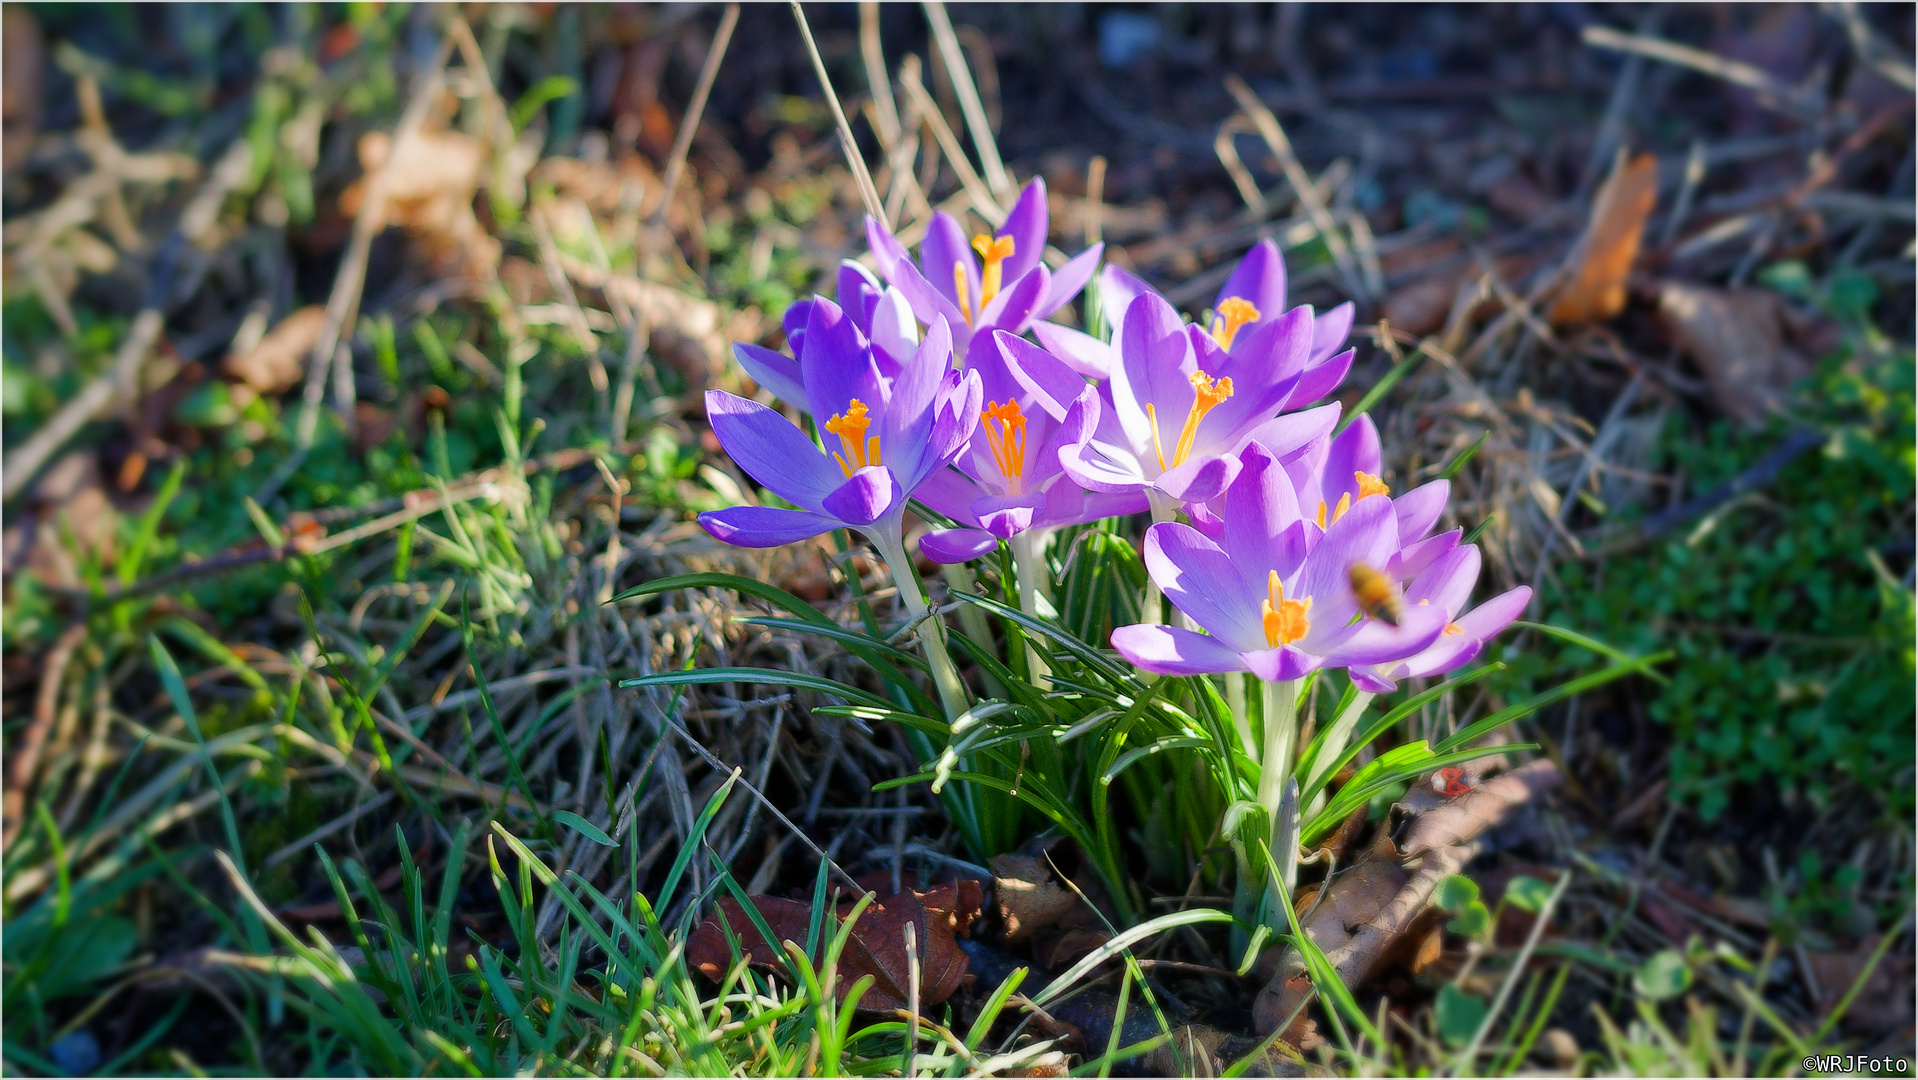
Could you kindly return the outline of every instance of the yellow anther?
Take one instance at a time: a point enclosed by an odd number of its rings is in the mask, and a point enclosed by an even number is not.
[[[970,305],[969,288],[969,280],[964,263],[954,263],[953,274],[957,304],[963,319],[968,327],[972,326],[973,313]]]
[[[1279,576],[1274,569],[1268,575],[1268,594],[1262,606],[1262,627],[1269,647],[1277,647],[1304,638],[1309,631],[1310,625],[1308,616],[1313,601],[1309,596],[1303,600],[1286,600]]]
[[[981,309],[992,302],[1001,289],[1003,278],[1002,262],[1014,254],[1015,242],[1011,236],[993,238],[980,234],[973,238],[972,245],[983,260],[982,284],[980,302]]]
[[[1358,499],[1363,499],[1375,495],[1390,495],[1390,490],[1380,477],[1361,471],[1355,471],[1355,480],[1358,486]]]
[[[1024,462],[1026,422],[1017,401],[1009,400],[1002,404],[989,403],[982,413],[981,426],[994,458],[1003,475],[1009,482],[1011,494],[1019,494]]]
[[[1334,524],[1350,509],[1352,502],[1351,493],[1345,493],[1340,499],[1333,511],[1330,519]],[[1327,505],[1323,499],[1319,503],[1316,518],[1317,524],[1322,530],[1328,527],[1327,514]]]
[[[1228,297],[1221,301],[1216,309],[1210,333],[1213,338],[1222,348],[1230,349],[1238,332],[1243,326],[1256,321],[1262,316],[1259,309],[1249,301],[1239,297]]]
[[[1458,623],[1448,623],[1444,629],[1443,634],[1449,636],[1461,636],[1465,633],[1463,629]]]
[[[824,424],[826,432],[840,437],[844,453],[833,454],[845,474],[848,478],[855,469],[882,464],[878,435],[865,436],[871,422],[867,415],[868,407],[857,399],[852,399],[845,414],[836,414]]]
[[[1166,462],[1160,439],[1156,411],[1152,404],[1146,406],[1151,424],[1155,448],[1162,470],[1183,464],[1193,447],[1200,422],[1210,410],[1230,398],[1234,392],[1231,377],[1214,380],[1201,371],[1195,371],[1188,378],[1195,391],[1195,397],[1178,440],[1170,467]]]

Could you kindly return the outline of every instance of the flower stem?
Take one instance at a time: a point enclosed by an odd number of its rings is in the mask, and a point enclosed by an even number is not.
[[[1243,749],[1247,756],[1257,759],[1258,750],[1252,733],[1247,710],[1246,675],[1239,672],[1228,672],[1225,676],[1226,699]]]
[[[1297,734],[1297,703],[1300,683],[1296,680],[1282,682],[1262,682],[1263,698],[1264,742],[1257,797],[1268,818],[1274,866],[1275,885],[1289,894],[1296,865],[1295,853],[1277,850],[1282,844],[1288,842],[1296,846],[1296,838],[1282,839],[1279,835],[1281,802],[1292,773]]]
[[[1178,520],[1179,502],[1148,487],[1147,491],[1153,524]],[[1162,619],[1162,591],[1158,583],[1148,575],[1148,580],[1142,601],[1141,621],[1147,623],[1159,623]]]
[[[1021,611],[1036,619],[1040,617],[1037,607],[1037,599],[1043,586],[1045,570],[1041,548],[1043,537],[1036,536],[1032,530],[1024,530],[1009,539],[1016,567]],[[1028,635],[1024,635],[1026,640],[1026,656],[1029,681],[1041,692],[1051,689],[1049,668]]]
[[[910,623],[915,625],[948,722],[954,721],[969,708],[966,692],[947,648],[943,623],[938,614],[931,614],[922,586],[904,548],[903,538],[895,531],[891,536],[871,536],[873,542],[893,575],[901,600],[906,607]]]
[[[960,624],[967,637],[984,647],[990,647],[993,635],[982,610],[974,604],[963,604],[958,611]],[[942,571],[950,596],[974,594],[976,578],[969,563],[944,564]],[[989,672],[982,671],[980,674],[989,695],[1006,697],[1006,691]]]
[[[1302,781],[1302,789],[1319,788],[1303,815],[1309,818],[1322,809],[1327,800],[1323,783],[1330,778],[1330,773],[1338,759],[1342,755],[1365,708],[1373,698],[1373,694],[1361,691],[1356,693],[1351,703],[1340,713],[1326,733],[1310,772]]]

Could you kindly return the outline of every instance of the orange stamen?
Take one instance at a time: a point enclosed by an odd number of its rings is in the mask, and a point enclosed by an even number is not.
[[[1443,632],[1444,635],[1451,636],[1460,636],[1464,634],[1463,628],[1458,623],[1448,623]]]
[[[1009,400],[1003,404],[989,403],[982,413],[981,425],[995,461],[1010,485],[1012,494],[1019,494],[1025,454],[1025,435],[1026,423],[1017,401]]]
[[[973,237],[972,246],[983,259],[982,284],[980,302],[981,309],[992,302],[1001,289],[1003,271],[1002,262],[1014,254],[1015,242],[1011,236],[990,238],[982,234]]]
[[[1268,595],[1262,607],[1262,627],[1269,647],[1277,647],[1303,638],[1309,631],[1310,623],[1307,617],[1313,601],[1309,596],[1303,600],[1286,600],[1279,576],[1274,569],[1268,575]]]
[[[1354,475],[1358,486],[1358,498],[1362,499],[1375,495],[1390,495],[1390,490],[1380,477],[1361,471],[1356,471]]]
[[[1233,393],[1233,385],[1230,377],[1213,380],[1200,371],[1196,371],[1188,378],[1195,391],[1195,398],[1174,451],[1172,468],[1182,464],[1192,449],[1200,422],[1211,409],[1229,399]],[[1156,449],[1158,436],[1156,417],[1148,406],[1148,410],[1153,419],[1153,427]],[[1159,452],[1162,470],[1165,466],[1162,448]]]
[[[855,469],[882,464],[878,435],[865,436],[872,421],[867,415],[868,407],[857,399],[852,399],[845,414],[836,414],[825,423],[824,428],[829,433],[840,437],[844,453],[833,454],[848,478]]]
[[[973,313],[970,305],[969,288],[969,281],[964,264],[955,262],[953,269],[954,286],[959,310],[968,327],[972,325]]]
[[[1216,310],[1210,334],[1221,347],[1230,350],[1237,333],[1242,327],[1259,319],[1262,313],[1251,302],[1239,297],[1228,297],[1220,302]]]

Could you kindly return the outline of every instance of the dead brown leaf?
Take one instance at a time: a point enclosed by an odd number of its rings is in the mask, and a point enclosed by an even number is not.
[[[1572,256],[1573,273],[1548,310],[1548,320],[1556,326],[1610,318],[1624,309],[1626,299],[1625,280],[1637,255],[1644,226],[1655,205],[1657,192],[1657,160],[1651,153],[1643,153],[1632,159],[1622,159],[1596,194],[1588,226]]]
[[[1667,282],[1659,292],[1659,315],[1676,343],[1696,362],[1712,389],[1719,406],[1728,416],[1748,424],[1758,423],[1783,404],[1789,385],[1812,370],[1809,361],[1786,343],[1786,324],[1781,302],[1773,292],[1753,288],[1724,289],[1680,282]]]
[[[1301,928],[1320,945],[1333,969],[1347,986],[1355,989],[1387,965],[1410,936],[1423,932],[1433,892],[1444,877],[1457,872],[1481,850],[1477,839],[1515,809],[1556,785],[1561,777],[1552,761],[1539,761],[1483,781],[1458,797],[1418,803],[1422,811],[1407,827],[1399,845],[1383,832],[1366,856],[1352,868],[1334,877],[1321,900],[1301,917]],[[1313,988],[1300,955],[1289,947],[1269,969],[1269,980],[1253,1005],[1254,1030],[1269,1034],[1292,1016]],[[1294,1028],[1283,1037],[1292,1042]]]
[[[1030,938],[1037,930],[1055,925],[1067,916],[1080,902],[1077,896],[1056,881],[1049,867],[1043,860],[1029,856],[1007,854],[991,858],[989,865],[995,876],[995,898],[1003,929],[1002,941],[1014,944]]]
[[[326,322],[324,307],[314,305],[299,309],[286,317],[245,354],[228,356],[221,366],[226,374],[240,379],[259,394],[280,394],[298,384],[304,376],[307,357],[320,337]]]
[[[399,155],[389,167],[384,223],[405,227],[421,244],[425,258],[437,273],[447,274],[462,270],[473,275],[489,273],[499,260],[502,245],[479,224],[472,205],[484,175],[487,159],[485,143],[461,133],[446,131],[420,131],[400,146]],[[362,136],[356,149],[364,174],[341,194],[338,206],[347,217],[357,215],[363,204],[370,175],[386,166],[394,148],[391,134],[376,130]]]
[[[968,935],[984,899],[977,881],[960,881],[921,893],[909,891],[873,901],[858,917],[839,962],[838,992],[841,996],[865,974],[875,979],[856,1006],[861,1010],[887,1012],[908,1007],[911,972],[905,948],[906,926],[912,926],[919,967],[920,1006],[942,1004],[959,986],[969,970],[966,955],[959,947],[956,938]],[[781,965],[786,954],[782,945],[767,941],[735,899],[721,898],[718,913],[702,922],[686,945],[688,962],[710,978],[719,979],[734,961],[720,914],[737,938],[744,957],[753,966],[770,969]],[[804,944],[813,914],[810,902],[761,896],[751,898],[756,910],[779,940]],[[839,918],[850,912],[850,904],[843,904],[821,933],[836,934]]]

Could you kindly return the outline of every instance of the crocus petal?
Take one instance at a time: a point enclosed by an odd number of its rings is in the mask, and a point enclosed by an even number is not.
[[[843,475],[798,428],[779,413],[758,403],[718,390],[709,390],[705,397],[708,419],[716,438],[741,469],[760,484],[792,502],[810,509],[821,509],[823,499],[843,482]]]
[[[1436,480],[1413,489],[1393,499],[1401,545],[1408,545],[1426,535],[1442,514],[1449,498],[1449,480]]]
[[[1045,245],[1049,223],[1046,188],[1042,178],[1035,177],[1024,188],[995,236],[1013,238],[1014,246],[1012,254],[1001,264],[1004,281],[1014,281],[1039,265]]]
[[[1222,549],[1232,552],[1247,587],[1256,589],[1263,585],[1268,571],[1277,570],[1282,578],[1289,577],[1305,557],[1305,536],[1296,495],[1284,468],[1261,446],[1252,443],[1238,456],[1243,468],[1226,495],[1222,526]],[[1198,516],[1192,507],[1195,526]]]
[[[865,267],[855,261],[848,259],[842,261],[838,270],[836,302],[862,331],[870,335],[873,317],[883,286]]]
[[[1338,421],[1342,407],[1340,403],[1334,402],[1317,408],[1279,416],[1254,428],[1244,441],[1258,443],[1280,461],[1285,461],[1317,439],[1329,434]]]
[[[1333,522],[1307,558],[1297,578],[1297,595],[1313,598],[1314,606],[1311,616],[1315,641],[1320,628],[1344,627],[1357,608],[1350,584],[1350,567],[1357,562],[1381,569],[1398,549],[1390,499],[1378,498],[1356,501],[1344,516]]]
[[[1092,491],[1110,493],[1119,493],[1140,490],[1145,480],[1135,456],[1100,443],[1087,442],[1063,447],[1058,451],[1061,468],[1070,480]]]
[[[959,528],[928,532],[919,539],[919,552],[933,562],[945,565],[961,564],[983,556],[998,548],[999,539],[982,529]]]
[[[882,405],[879,377],[861,334],[838,306],[826,298],[815,298],[806,331],[804,347],[798,357],[806,394],[807,408],[822,427],[831,417],[847,412],[850,401],[859,400],[875,410]]]
[[[1323,468],[1320,498],[1335,507],[1342,496],[1350,496],[1355,503],[1360,500],[1357,476],[1360,472],[1377,477],[1382,471],[1380,443],[1376,428],[1369,416],[1361,414],[1333,439]]]
[[[942,318],[929,327],[924,342],[913,351],[896,378],[879,427],[884,462],[903,478],[915,480],[925,471],[921,467],[928,445],[928,437],[935,422],[933,411],[934,399],[952,362],[950,338]]]
[[[1299,408],[1318,400],[1333,392],[1343,381],[1351,368],[1356,350],[1348,350],[1315,366],[1307,368],[1301,375],[1286,403],[1286,408]]]
[[[1520,586],[1488,600],[1455,620],[1466,636],[1487,640],[1501,632],[1522,614],[1531,597],[1531,589],[1527,586]]]
[[[1348,339],[1355,317],[1355,305],[1348,301],[1315,317],[1309,362],[1316,365],[1332,355]]]
[[[998,356],[1014,379],[1050,417],[1062,420],[1077,399],[1089,388],[1081,375],[1055,355],[1005,331],[994,331],[993,340]],[[1035,330],[1052,324],[1035,324]]]
[[[751,506],[740,506],[701,513],[697,519],[710,535],[723,542],[744,547],[774,547],[805,540],[847,524],[835,518],[807,511]]]
[[[894,365],[903,364],[919,343],[919,322],[903,292],[896,288],[889,287],[882,292],[875,303],[870,321],[868,335],[875,352],[883,353]]]
[[[1135,624],[1118,628],[1111,634],[1111,644],[1119,653],[1135,666],[1152,673],[1175,676],[1208,674],[1244,670],[1245,666],[1237,653],[1217,639],[1182,628],[1149,624]]]
[[[967,283],[967,302],[958,306],[976,310],[980,296],[980,280],[978,264],[961,226],[950,214],[941,211],[936,213],[920,246],[920,266],[927,280],[949,301],[959,302],[954,280],[954,266],[961,268]]]
[[[934,417],[925,452],[915,473],[901,479],[908,494],[933,471],[952,463],[966,448],[979,428],[982,401],[981,384],[977,373],[948,370],[934,403]]]
[[[1223,519],[1205,503],[1191,503],[1186,506],[1187,517],[1192,527],[1222,546],[1225,546],[1225,525]],[[1242,470],[1241,479],[1245,476]]]
[[[782,327],[787,337],[787,345],[795,356],[799,355],[803,347],[804,330],[810,318],[813,300],[805,297],[790,304],[782,315]]]
[[[1406,607],[1396,627],[1377,619],[1367,618],[1329,638],[1322,654],[1328,666],[1344,667],[1360,664],[1379,664],[1415,655],[1439,639],[1448,621],[1447,613],[1430,607]]]
[[[1082,377],[1102,380],[1109,376],[1114,362],[1115,350],[1108,344],[1083,332],[1053,323],[1040,321],[1034,323],[1031,329],[1045,350]],[[1060,277],[1055,275],[1053,282],[1056,291]]]
[[[978,522],[971,515],[971,504],[987,490],[977,480],[958,469],[936,469],[914,487],[911,497],[937,513],[962,525],[977,526]]]
[[[886,514],[902,497],[900,486],[892,472],[883,466],[868,466],[859,469],[822,500],[821,510],[846,524],[856,527],[870,524]]]
[[[1035,311],[1049,288],[1050,272],[1041,264],[1021,277],[1013,280],[981,310],[976,326],[982,331],[995,328],[1021,333],[1030,325]]]
[[[807,403],[798,361],[775,351],[745,342],[734,342],[735,357],[746,372],[758,385],[769,391],[778,399],[803,408]]]
[[[1178,428],[1189,412],[1196,395],[1189,378],[1196,369],[1196,357],[1177,310],[1154,292],[1138,296],[1127,309],[1121,346],[1121,364],[1129,387],[1142,408],[1146,403],[1154,404],[1159,424],[1171,430],[1161,432],[1161,440],[1168,447],[1178,439]]]
[[[1124,318],[1132,303],[1138,296],[1154,292],[1150,285],[1131,273],[1111,264],[1106,264],[1099,277],[1100,306],[1109,330],[1109,340],[1117,344],[1122,338]]]
[[[1271,238],[1266,238],[1253,247],[1242,259],[1218,295],[1219,303],[1230,297],[1239,297],[1251,302],[1261,312],[1262,320],[1275,318],[1285,311],[1286,273],[1282,257],[1276,244]]]
[[[1469,600],[1480,570],[1481,558],[1477,545],[1463,545],[1442,556],[1405,588],[1404,599],[1409,604],[1428,604],[1453,616],[1462,611]]]
[[[1047,500],[1045,494],[1036,492],[1017,495],[987,496],[975,500],[970,508],[973,515],[988,532],[1001,539],[1007,539],[1030,526],[1037,511],[1044,507]]]
[[[942,317],[951,325],[962,325],[965,319],[952,299],[937,289],[919,270],[893,235],[874,218],[867,217],[868,241],[882,272],[890,283],[902,292],[919,321],[928,325],[937,317]],[[950,272],[946,281],[950,287]]]
[[[1175,606],[1220,640],[1240,650],[1263,647],[1266,638],[1252,598],[1242,589],[1238,572],[1217,545],[1187,525],[1169,522],[1156,524],[1147,530],[1143,556],[1149,574]]]
[[[1079,294],[1096,270],[1103,251],[1103,242],[1094,244],[1085,251],[1071,259],[1052,274],[1049,290],[1034,313],[1035,320],[1048,318]]]
[[[1287,682],[1302,678],[1322,666],[1322,659],[1290,645],[1244,652],[1240,656],[1247,669],[1263,681],[1274,682]]]
[[[1389,560],[1387,566],[1383,568],[1388,576],[1402,581],[1415,579],[1438,559],[1459,545],[1463,533],[1463,529],[1454,529],[1442,534],[1430,537],[1404,547]]]
[[[1362,692],[1376,694],[1392,693],[1396,688],[1396,682],[1391,678],[1385,677],[1384,672],[1388,670],[1396,671],[1398,667],[1360,665],[1349,668],[1348,674],[1353,684]],[[1395,677],[1410,677],[1403,672]]]
[[[1183,502],[1205,502],[1216,498],[1225,492],[1240,471],[1240,460],[1235,456],[1215,454],[1192,458],[1181,464],[1160,474],[1152,483],[1153,487],[1174,499]]]

